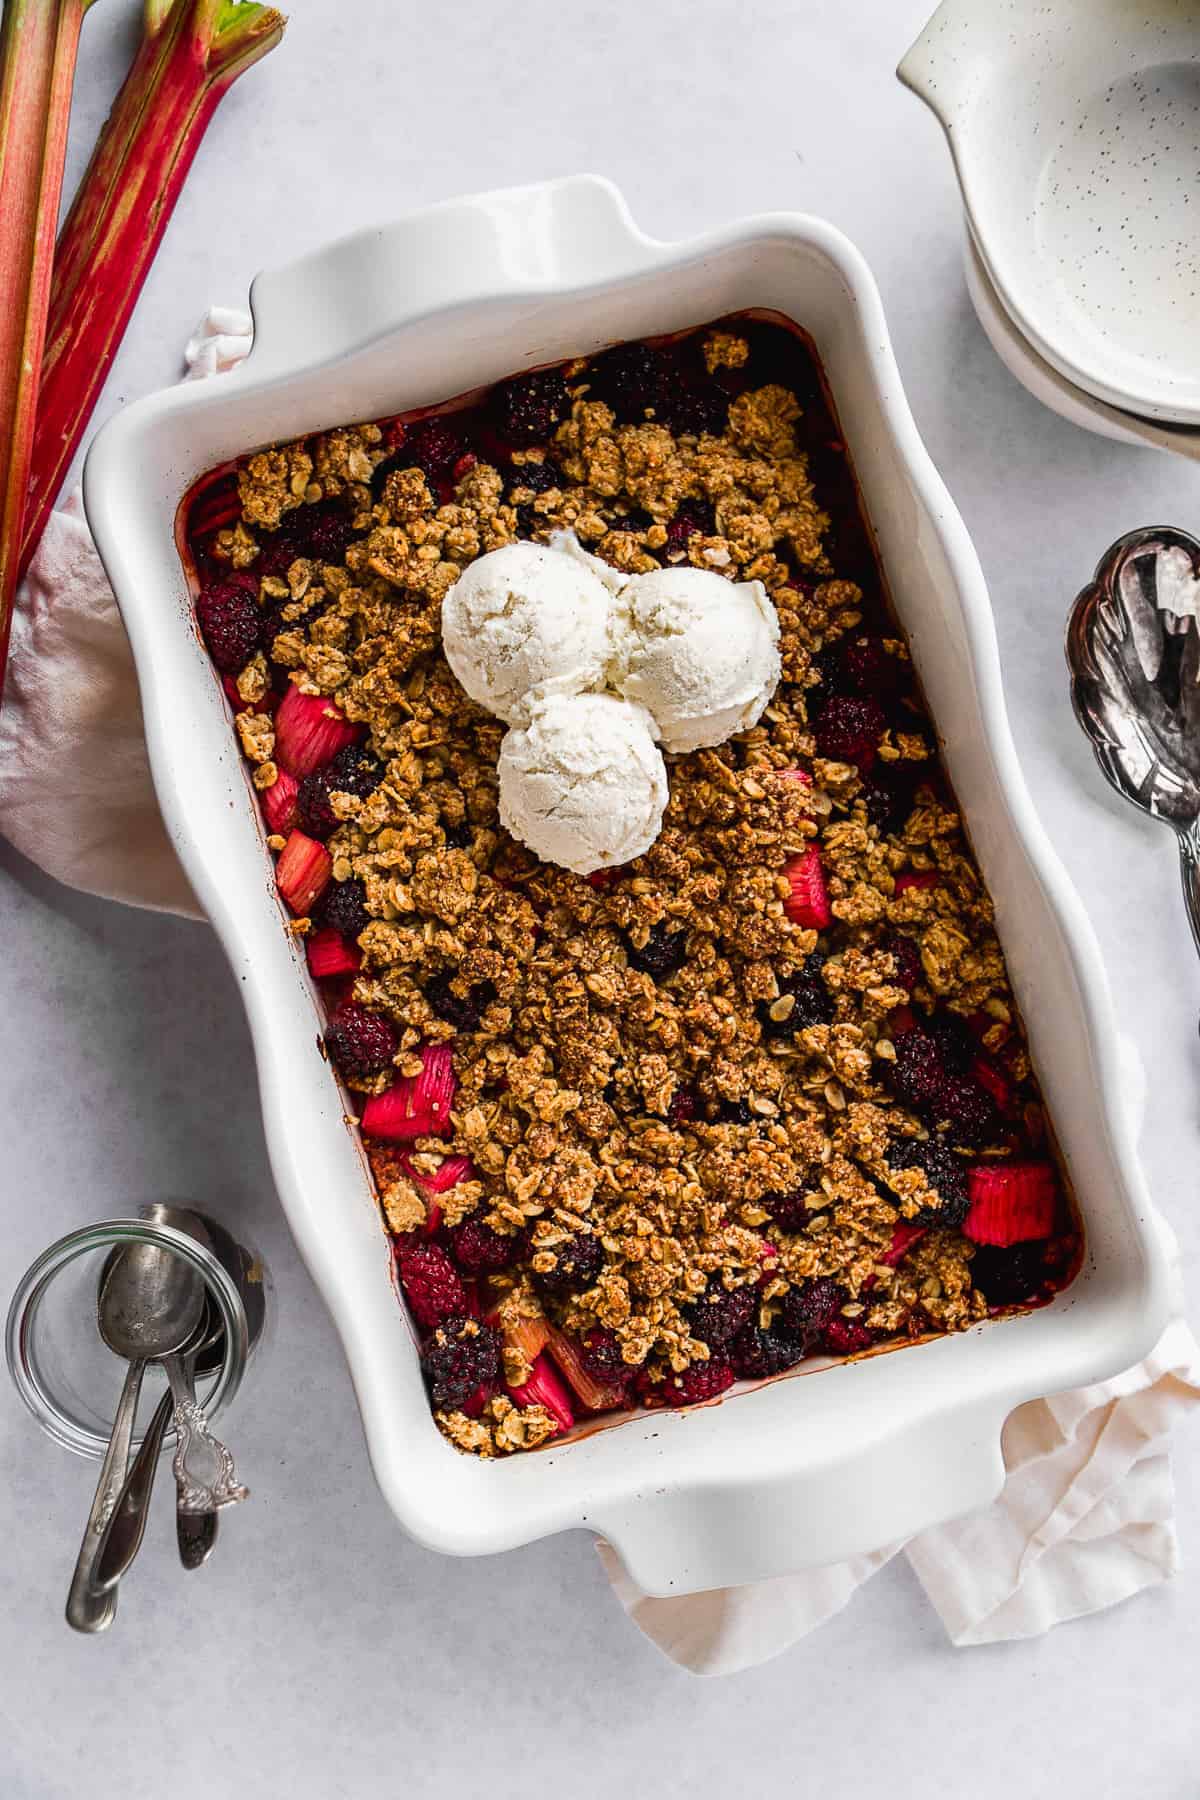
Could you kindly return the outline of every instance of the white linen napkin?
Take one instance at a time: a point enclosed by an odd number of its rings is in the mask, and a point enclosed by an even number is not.
[[[632,1583],[609,1545],[597,1545],[618,1597],[636,1624],[670,1659],[700,1675],[728,1674],[769,1660],[838,1612],[877,1569],[903,1550],[956,1646],[1038,1635],[1053,1625],[1111,1605],[1169,1577],[1180,1564],[1168,1446],[1173,1425],[1200,1403],[1200,1350],[1182,1316],[1182,1293],[1176,1279],[1175,1318],[1146,1361],[1111,1381],[1024,1405],[1007,1420],[1002,1443],[1009,1477],[998,1500],[981,1511],[865,1557],[745,1587],[674,1599],[650,1598]],[[65,884],[131,904],[201,918],[158,814],[146,758],[135,674],[123,626],[75,498],[52,517],[18,597],[0,725],[0,831],[29,859]],[[184,351],[189,378],[217,374],[243,360],[251,344],[251,321],[245,313],[214,308],[206,315]],[[1140,1125],[1145,1083],[1135,1049],[1126,1044],[1126,1088]],[[1177,1247],[1166,1223],[1159,1221],[1177,1271]]]

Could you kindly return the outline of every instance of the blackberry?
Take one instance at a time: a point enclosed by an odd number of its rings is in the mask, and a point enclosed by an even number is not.
[[[937,1041],[925,1030],[918,1025],[894,1038],[895,1060],[890,1065],[890,1085],[895,1096],[905,1105],[918,1112],[926,1112],[937,1106],[947,1077]]]
[[[292,562],[301,557],[332,564],[340,563],[355,534],[351,519],[340,500],[331,499],[312,503],[306,503],[285,516],[279,528],[265,540],[261,548],[258,567],[261,574],[284,575]]]
[[[727,427],[730,402],[729,397],[714,381],[681,379],[664,379],[656,406],[656,420],[667,426],[676,436],[709,434],[719,437]]]
[[[814,951],[807,958],[801,972],[779,982],[780,994],[776,1001],[759,1001],[756,1009],[765,1041],[791,1038],[798,1031],[813,1025],[831,1022],[834,1014],[833,998],[821,974],[825,959],[819,951]],[[788,996],[794,999],[793,1007],[782,1017],[773,1017],[773,1009],[780,1010],[778,1002]]]
[[[443,821],[442,826],[446,847],[456,849],[468,849],[473,845],[474,835],[471,826],[465,821],[458,823],[450,823]]]
[[[505,1235],[498,1232],[481,1219],[469,1217],[448,1233],[452,1255],[460,1268],[473,1275],[496,1273],[509,1267],[516,1261],[522,1250],[522,1240],[518,1234]]]
[[[711,1358],[705,1362],[694,1363],[680,1375],[672,1375],[651,1392],[657,1400],[660,1396],[663,1404],[674,1406],[697,1404],[715,1397],[731,1386],[736,1378],[729,1361]]]
[[[321,909],[321,920],[324,925],[337,930],[353,942],[369,923],[370,916],[367,909],[364,884],[360,879],[352,877],[344,881],[332,881],[326,892]]]
[[[973,1285],[994,1306],[1010,1306],[1035,1297],[1044,1282],[1046,1242],[1041,1241],[1027,1241],[1009,1247],[979,1246],[970,1261],[970,1272]]]
[[[924,978],[919,947],[913,939],[907,935],[896,933],[886,939],[882,947],[894,957],[896,967],[895,974],[892,979],[895,984],[906,989],[910,993]]]
[[[548,442],[557,425],[570,413],[571,400],[566,382],[558,370],[547,370],[516,377],[493,388],[488,403],[492,421],[500,437],[510,446],[523,448]]]
[[[370,483],[373,499],[381,500],[387,477],[393,472],[409,468],[418,468],[426,478],[432,492],[437,494],[440,488],[451,481],[455,467],[463,456],[466,447],[462,438],[441,419],[433,418],[420,421],[407,429],[402,443],[391,455],[375,466]]]
[[[959,1014],[946,1010],[939,1010],[929,1018],[928,1028],[938,1045],[943,1063],[947,1070],[957,1074],[968,1072],[979,1057],[980,1045],[966,1020]]]
[[[495,1331],[482,1321],[461,1316],[450,1316],[437,1326],[423,1354],[423,1365],[431,1380],[433,1402],[437,1407],[452,1410],[462,1406],[481,1387],[486,1388],[496,1380],[500,1368],[499,1342]]]
[[[664,366],[662,354],[642,343],[626,343],[606,352],[595,360],[588,369],[589,398],[599,399],[610,407],[619,423],[642,423],[648,407],[657,407]]]
[[[757,1303],[757,1290],[752,1283],[728,1290],[717,1280],[713,1280],[705,1295],[687,1308],[686,1313],[691,1334],[704,1343],[713,1351],[722,1350],[734,1339],[751,1318]]]
[[[667,526],[667,552],[684,551],[692,535],[713,536],[716,530],[716,521],[714,509],[707,501],[685,500],[679,506],[674,516]]]
[[[301,630],[321,615],[333,601],[329,595],[309,604],[294,618],[285,617],[285,609],[295,604],[289,600],[277,600],[262,609],[260,614],[258,642],[259,646],[268,657],[272,656],[276,639],[282,631]]]
[[[566,1298],[591,1286],[599,1275],[604,1259],[603,1249],[598,1238],[588,1233],[579,1233],[553,1246],[555,1266],[550,1272],[538,1272],[537,1281],[554,1296]]]
[[[347,1002],[336,1009],[327,1023],[324,1039],[329,1054],[341,1074],[348,1078],[368,1079],[389,1068],[399,1047],[399,1040],[391,1024],[383,1017],[354,1002]]]
[[[948,1121],[951,1135],[956,1142],[973,1147],[978,1147],[993,1141],[999,1133],[999,1121],[994,1102],[980,1083],[966,1076],[951,1074],[944,1080],[938,1095],[935,1109],[939,1118]]]
[[[616,516],[605,523],[608,532],[619,532],[642,533],[655,523],[652,515],[636,507]]]
[[[425,985],[424,992],[426,1000],[435,1013],[459,1031],[474,1031],[478,1029],[483,1012],[495,1000],[495,990],[491,982],[473,984],[466,995],[459,994],[450,986],[455,977],[452,971],[444,970],[433,976]]]
[[[790,1289],[781,1301],[776,1329],[807,1343],[819,1336],[836,1316],[849,1297],[846,1289],[830,1277],[818,1277],[806,1281],[799,1287]]]
[[[536,494],[544,493],[560,485],[561,477],[552,463],[545,461],[513,466],[510,471],[508,481],[509,492],[524,489]]]
[[[686,959],[686,931],[682,929],[671,931],[663,923],[652,925],[646,944],[638,948],[627,940],[627,958],[632,967],[657,979],[669,975],[682,966]]]
[[[746,1099],[733,1100],[721,1099],[719,1115],[719,1121],[745,1126],[753,1123],[753,1115]]]
[[[900,762],[873,769],[871,774],[864,777],[858,795],[866,809],[868,822],[883,834],[896,833],[904,828],[913,810],[918,774],[916,766],[910,763]]]
[[[213,663],[221,673],[237,674],[257,651],[259,641],[260,611],[257,599],[257,582],[253,576],[234,574],[215,581],[204,588],[196,599],[195,610],[201,632]]]
[[[789,1234],[803,1231],[813,1215],[805,1204],[805,1193],[798,1189],[788,1192],[770,1192],[762,1196],[760,1204],[779,1228]]]
[[[414,1316],[422,1326],[430,1330],[446,1319],[458,1317],[466,1311],[466,1293],[459,1276],[442,1247],[426,1240],[398,1246],[396,1253],[397,1270],[407,1301]]]
[[[879,740],[886,728],[886,717],[878,702],[871,698],[834,694],[822,709],[814,727],[814,734],[819,754],[830,760],[851,764],[866,772],[873,765]]]
[[[877,699],[884,699],[894,696],[905,682],[906,664],[886,649],[882,638],[875,636],[855,636],[842,641],[838,661],[845,685],[855,693]]]
[[[924,1141],[905,1139],[896,1141],[889,1147],[886,1158],[888,1165],[895,1170],[918,1168],[925,1174],[928,1184],[940,1197],[941,1206],[924,1206],[911,1222],[930,1225],[940,1224],[956,1228],[962,1224],[970,1208],[966,1163],[940,1139],[931,1138]]]
[[[635,1370],[622,1356],[620,1342],[615,1333],[607,1327],[598,1326],[590,1330],[582,1341],[581,1354],[586,1369],[597,1380],[607,1385],[624,1385],[634,1377]]]
[[[761,1379],[777,1374],[798,1362],[806,1352],[802,1344],[777,1332],[748,1324],[739,1334],[732,1345],[730,1358],[735,1375],[740,1378]]]
[[[330,836],[340,823],[331,806],[332,792],[345,792],[365,798],[375,791],[383,775],[382,766],[372,754],[361,745],[351,743],[337,753],[329,762],[306,777],[300,784],[297,796],[297,809],[301,826],[310,836],[322,840]]]

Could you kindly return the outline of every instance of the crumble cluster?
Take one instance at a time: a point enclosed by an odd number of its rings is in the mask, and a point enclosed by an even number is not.
[[[750,342],[734,327],[702,337],[705,371],[743,384],[716,417],[625,403],[619,369],[599,385],[586,361],[567,365],[544,439],[498,453],[428,449],[423,466],[404,465],[384,424],[355,425],[251,456],[238,472],[238,517],[215,535],[212,554],[230,571],[258,573],[257,601],[273,628],[237,675],[238,733],[261,791],[277,780],[271,712],[255,709],[285,677],[364,726],[382,777],[370,793],[331,793],[333,882],[360,885],[364,913],[352,1000],[391,1022],[397,1043],[393,1070],[350,1081],[368,1094],[421,1071],[421,1046],[451,1041],[457,1087],[449,1129],[408,1149],[368,1144],[388,1225],[400,1240],[425,1228],[430,1204],[420,1184],[452,1156],[470,1158],[471,1175],[435,1195],[444,1231],[474,1220],[515,1244],[511,1264],[486,1277],[502,1322],[542,1317],[579,1342],[602,1331],[651,1402],[718,1352],[702,1328],[705,1297],[755,1288],[745,1313],[768,1337],[789,1297],[836,1282],[845,1345],[966,1328],[986,1314],[946,1167],[1006,1149],[995,1119],[932,1120],[898,1070],[895,1022],[907,1009],[972,1025],[985,1052],[1003,1058],[1024,1143],[1041,1144],[1045,1129],[985,891],[937,767],[934,742],[877,596],[841,575],[828,546],[830,519],[814,493],[797,394],[780,380],[755,381]],[[646,855],[614,876],[586,880],[539,862],[498,826],[496,764],[502,726],[467,699],[440,653],[443,596],[473,557],[568,527],[597,555],[630,572],[682,561],[766,585],[780,618],[784,679],[758,727],[717,748],[669,759],[671,793],[661,836]],[[811,723],[839,662],[864,630],[902,675],[903,692],[866,759]],[[551,1413],[498,1395],[474,1414],[443,1405],[438,1424],[459,1447],[486,1455],[533,1447],[556,1429]],[[818,846],[833,922],[820,932],[790,917],[788,865]],[[323,554],[286,555],[289,521],[335,504],[344,525]],[[594,1269],[578,1287],[555,1279],[582,1239],[599,1246]],[[528,1378],[529,1360],[507,1343],[503,1373],[510,1388]],[[901,1224],[925,1227],[902,1261],[890,1255]]]

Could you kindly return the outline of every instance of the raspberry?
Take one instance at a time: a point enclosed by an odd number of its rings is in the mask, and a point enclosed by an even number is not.
[[[571,401],[565,380],[557,370],[547,370],[516,377],[495,387],[489,397],[489,409],[496,429],[503,440],[513,447],[522,448],[544,443],[551,437],[555,428],[569,414]]]
[[[343,792],[365,798],[374,791],[382,778],[383,770],[378,761],[361,745],[351,744],[338,753],[329,763],[305,777],[299,788],[297,803],[301,826],[312,836],[322,840],[331,835],[341,822],[331,808],[330,797],[333,792]]]
[[[1045,1280],[1045,1242],[1025,1242],[1008,1247],[982,1246],[976,1250],[970,1264],[971,1281],[993,1307],[1014,1305],[1035,1296]]]
[[[667,526],[667,543],[666,548],[668,552],[685,550],[688,542],[693,535],[713,536],[716,530],[716,521],[713,507],[706,501],[685,500],[679,506],[676,513]]]
[[[328,1022],[325,1033],[325,1044],[336,1066],[344,1077],[367,1079],[389,1068],[399,1047],[399,1040],[391,1024],[383,1017],[354,1002],[347,1002],[335,1010]]]
[[[450,1410],[461,1407],[477,1389],[487,1387],[496,1380],[500,1367],[499,1342],[495,1331],[484,1322],[463,1316],[446,1316],[435,1330],[423,1354],[423,1365],[431,1380],[433,1401],[436,1406]]]
[[[770,1192],[763,1195],[760,1204],[779,1228],[785,1232],[794,1233],[804,1230],[813,1215],[805,1204],[805,1195],[801,1189],[788,1192]]]
[[[965,1218],[969,1207],[966,1164],[941,1139],[931,1138],[924,1141],[907,1139],[894,1142],[887,1151],[886,1161],[895,1170],[918,1168],[925,1174],[928,1184],[940,1198],[940,1206],[925,1205],[914,1217],[917,1223],[959,1227]]]
[[[716,1397],[730,1387],[736,1378],[732,1367],[727,1360],[711,1357],[708,1361],[694,1363],[680,1375],[673,1375],[651,1391],[656,1399],[661,1398],[661,1403],[676,1406],[697,1404]]]
[[[814,726],[814,734],[819,754],[824,758],[854,765],[864,773],[870,770],[875,760],[878,743],[886,727],[886,714],[875,699],[834,694],[824,706]]]
[[[496,1273],[510,1266],[518,1257],[522,1248],[522,1239],[515,1234],[506,1236],[499,1233],[481,1219],[470,1217],[448,1233],[453,1257],[461,1268],[471,1275]]]
[[[683,929],[671,931],[662,923],[651,926],[646,944],[638,948],[627,940],[627,958],[632,967],[657,979],[672,973],[684,964],[687,952],[687,934]]]
[[[735,1374],[740,1378],[761,1379],[777,1374],[796,1363],[805,1353],[803,1345],[776,1332],[748,1324],[739,1334],[732,1345],[731,1360]]]
[[[607,1327],[598,1326],[590,1330],[582,1342],[581,1355],[585,1367],[595,1379],[606,1385],[625,1385],[635,1376],[635,1370],[622,1356],[620,1343],[615,1333]]]
[[[906,674],[905,663],[886,649],[882,638],[875,636],[859,636],[846,639],[841,646],[838,662],[842,676],[847,686],[857,694],[882,699],[894,696],[904,683]]]
[[[459,1031],[473,1031],[478,1029],[484,1010],[495,1000],[495,990],[491,982],[473,984],[466,995],[459,994],[452,986],[454,975],[452,971],[442,971],[432,977],[426,984],[424,990],[425,998],[436,1015],[452,1025]]]
[[[396,1258],[399,1277],[413,1315],[423,1327],[433,1328],[443,1321],[467,1313],[467,1301],[462,1282],[444,1250],[437,1243],[419,1241],[397,1247]]]
[[[642,423],[648,407],[656,406],[663,373],[663,357],[659,352],[642,343],[627,343],[615,347],[597,358],[588,369],[589,398],[601,400],[610,407],[619,423]]]
[[[355,940],[369,922],[364,883],[358,878],[352,877],[344,881],[334,881],[326,893],[321,916],[323,925],[339,931],[346,939]]]
[[[832,1355],[846,1355],[870,1349],[875,1340],[874,1333],[859,1320],[836,1318],[825,1329],[823,1343],[828,1353]]]
[[[213,663],[221,672],[234,674],[241,670],[259,646],[260,610],[257,600],[257,582],[253,576],[235,574],[215,581],[204,588],[196,599],[195,610],[201,632]]]
[[[918,945],[910,936],[897,933],[888,937],[882,947],[893,956],[896,966],[895,973],[892,979],[895,984],[911,992],[913,988],[925,979]]]
[[[686,1309],[690,1333],[714,1351],[725,1349],[749,1321],[757,1303],[757,1291],[753,1283],[728,1290],[717,1280],[713,1280],[705,1295]]]
[[[947,1076],[936,1040],[918,1025],[894,1039],[896,1056],[891,1065],[890,1084],[895,1095],[903,1104],[919,1112],[927,1112],[939,1104]]]
[[[818,1277],[804,1282],[800,1287],[791,1289],[782,1299],[776,1328],[784,1333],[806,1342],[813,1339],[826,1329],[849,1298],[847,1290],[830,1277]]]
[[[820,952],[813,951],[805,961],[802,972],[779,982],[780,993],[777,1000],[758,1002],[757,1012],[764,1040],[769,1041],[792,1037],[799,1030],[832,1020],[834,1009],[833,998],[821,974],[825,959]],[[789,1011],[782,1003],[790,996],[794,1002]]]
[[[979,1083],[969,1077],[953,1074],[946,1077],[939,1091],[934,1109],[940,1119],[948,1121],[951,1135],[957,1143],[978,1147],[993,1141],[999,1132],[999,1121],[991,1096]]]
[[[547,1272],[538,1272],[537,1278],[540,1284],[552,1294],[564,1298],[577,1293],[591,1286],[599,1275],[604,1259],[603,1249],[598,1238],[588,1233],[579,1233],[552,1246],[556,1261],[553,1269]]]

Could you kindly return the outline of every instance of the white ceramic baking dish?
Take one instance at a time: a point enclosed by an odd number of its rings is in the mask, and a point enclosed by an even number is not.
[[[607,182],[580,177],[453,202],[346,240],[254,282],[255,349],[235,374],[152,396],[122,413],[98,436],[85,469],[86,510],[134,646],[156,787],[171,838],[241,982],[255,1046],[272,1166],[290,1225],[343,1338],[379,1483],[404,1527],[424,1543],[450,1553],[495,1552],[573,1526],[604,1534],[648,1592],[677,1594],[758,1579],[867,1550],[988,1501],[1002,1484],[1001,1424],[1022,1400],[1110,1375],[1146,1353],[1166,1320],[1165,1272],[1128,1129],[1107,983],[1087,919],[1035,815],[1010,742],[987,592],[968,536],[916,433],[891,351],[878,291],[858,252],[825,222],[789,214],[759,216],[677,245],[647,239]],[[440,401],[514,371],[750,307],[777,309],[809,330],[824,362],[894,593],[986,875],[1049,1104],[1086,1223],[1089,1254],[1079,1279],[1049,1308],[963,1335],[790,1377],[691,1412],[642,1414],[558,1447],[489,1464],[455,1452],[435,1430],[357,1134],[318,1047],[318,1006],[275,896],[271,865],[219,686],[197,637],[173,532],[179,499],[199,473],[258,444]]]

